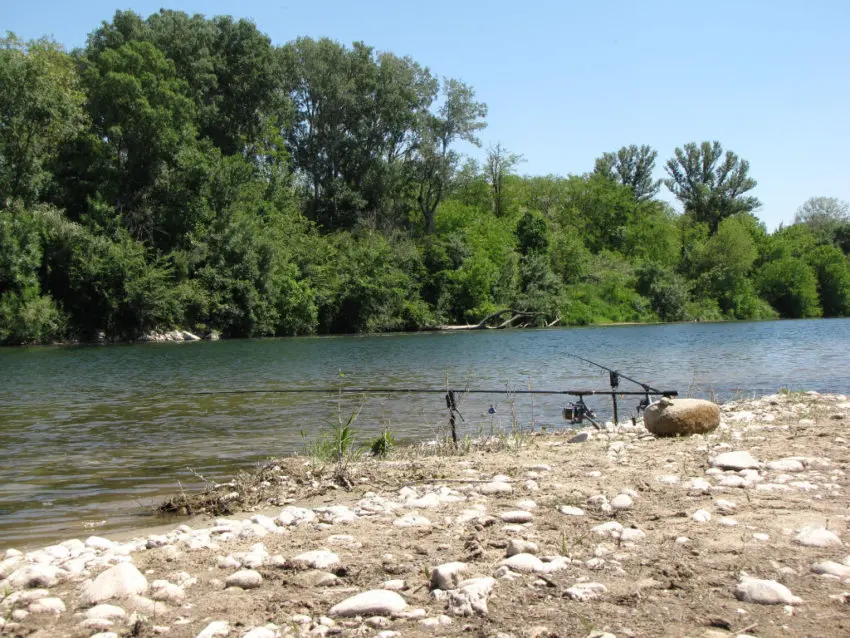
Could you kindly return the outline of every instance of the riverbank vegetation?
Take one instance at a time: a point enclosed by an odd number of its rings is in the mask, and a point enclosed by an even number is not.
[[[846,202],[818,196],[801,205],[795,223],[769,234],[753,213],[760,207],[748,162],[715,142],[684,143],[664,165],[666,180],[654,179],[658,151],[647,145],[630,145],[588,160],[588,171],[580,175],[520,176],[522,156],[496,143],[481,164],[464,157],[486,125],[487,108],[464,81],[440,77],[417,61],[355,43],[350,46],[304,37],[277,47],[252,23],[227,17],[207,18],[164,10],[147,18],[121,11],[90,34],[86,46],[70,53],[51,40],[24,42],[9,34],[0,44],[0,340],[8,344],[61,340],[134,339],[152,330],[178,327],[230,337],[411,330],[472,323],[505,308],[518,309],[534,325],[850,315],[850,215]],[[658,197],[664,187],[681,202],[681,214]]]

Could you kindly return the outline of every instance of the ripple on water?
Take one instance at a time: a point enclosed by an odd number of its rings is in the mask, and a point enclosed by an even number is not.
[[[850,319],[595,328],[240,341],[179,345],[159,344],[131,346],[0,349],[1,455],[16,462],[0,465],[0,547],[93,532],[86,526],[106,521],[100,533],[140,524],[160,498],[196,481],[187,467],[215,480],[226,479],[237,470],[273,456],[294,453],[319,431],[356,410],[363,397],[345,396],[340,406],[335,392],[312,394],[196,394],[206,390],[336,387],[341,381],[349,386],[445,387],[447,375],[453,387],[534,389],[607,388],[607,373],[569,357],[578,353],[658,386],[728,399],[737,391],[766,394],[784,386],[847,392],[845,372],[850,366]],[[441,394],[369,396],[355,426],[364,442],[388,427],[402,440],[431,439],[445,423],[445,406]],[[513,408],[524,425],[531,420],[531,402],[525,397],[471,395],[464,397],[462,435],[511,427]],[[559,426],[564,397],[539,396],[534,401],[534,421]],[[608,416],[608,402],[588,399],[603,418]]]

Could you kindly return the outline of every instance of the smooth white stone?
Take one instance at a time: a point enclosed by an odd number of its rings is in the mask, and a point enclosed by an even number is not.
[[[93,604],[117,597],[144,593],[148,588],[148,581],[135,566],[125,562],[108,569],[84,587],[81,597],[83,604]]]
[[[117,606],[106,604],[101,604],[87,610],[84,614],[86,618],[93,619],[101,618],[99,619],[123,618],[127,615],[123,608]]]
[[[8,577],[6,583],[15,590],[24,588],[53,587],[58,583],[62,574],[62,570],[56,566],[48,565],[25,565],[12,572]]]
[[[313,523],[316,519],[316,514],[310,509],[292,506],[285,506],[276,520],[283,526],[299,525]]]
[[[794,539],[794,542],[801,545],[811,547],[823,547],[842,546],[843,544],[839,537],[832,532],[824,528],[803,528]]]
[[[614,510],[621,511],[628,510],[632,508],[633,504],[633,500],[629,495],[625,494],[620,494],[611,501],[611,506]]]
[[[711,461],[711,465],[725,469],[731,469],[738,470],[754,468],[758,468],[760,465],[759,461],[754,458],[749,451],[734,451],[720,454]]]
[[[706,494],[710,493],[712,486],[708,481],[702,478],[692,478],[689,482],[687,486],[688,491],[694,494]]]
[[[185,593],[182,587],[166,581],[154,581],[151,586],[152,591],[151,598],[157,601],[168,601],[178,603],[182,601],[185,597]]]
[[[585,512],[582,508],[571,506],[560,506],[559,511],[563,514],[571,516],[584,516]]]
[[[262,575],[258,572],[254,570],[249,569],[235,572],[226,578],[225,583],[227,587],[235,586],[244,589],[253,589],[259,587],[263,581]]]
[[[413,513],[409,513],[397,519],[393,523],[394,525],[400,527],[427,527],[431,526],[431,521],[423,516]]]
[[[230,633],[230,624],[226,621],[213,621],[208,624],[201,632],[197,634],[196,638],[214,638],[226,636]]]
[[[281,635],[276,625],[268,625],[266,626],[253,628],[244,635],[243,638],[279,638]]]
[[[526,511],[511,511],[507,512],[503,512],[500,516],[502,520],[509,523],[522,524],[531,522],[533,518],[533,514]]]
[[[705,511],[706,510],[699,509],[692,514],[691,517],[695,522],[703,523],[711,520],[711,516],[709,512]]]
[[[828,574],[843,579],[850,578],[850,566],[845,565],[832,561],[825,561],[814,564],[811,569],[815,574]]]
[[[773,580],[765,580],[750,578],[744,578],[737,586],[735,594],[738,599],[747,602],[762,604],[799,604],[803,602],[799,597],[794,596],[787,587]]]
[[[348,598],[339,603],[331,608],[329,614],[332,617],[336,616],[345,617],[359,616],[390,615],[403,611],[407,606],[405,600],[396,592],[384,590],[370,590]]]
[[[494,481],[489,483],[483,484],[478,488],[478,492],[484,495],[491,495],[512,493],[512,487],[508,482]]]
[[[786,472],[801,472],[805,470],[805,467],[801,461],[791,458],[787,458],[767,463],[767,469],[775,471]]]
[[[537,557],[531,554],[525,553],[520,553],[500,561],[499,566],[506,566],[512,570],[520,572],[542,572],[546,571],[545,564]]]
[[[323,570],[339,564],[340,560],[338,555],[327,550],[313,550],[295,556],[292,560],[293,562],[304,563],[314,569],[319,569]]]
[[[28,611],[33,614],[48,613],[58,615],[66,611],[66,607],[63,601],[57,597],[46,597],[40,599],[28,606]]]
[[[614,538],[618,538],[623,529],[623,525],[621,523],[614,521],[609,521],[592,527],[590,531],[596,534],[614,537]]]

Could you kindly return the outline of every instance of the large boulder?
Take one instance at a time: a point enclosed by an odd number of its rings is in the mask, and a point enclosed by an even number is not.
[[[646,408],[644,412],[644,425],[648,431],[658,436],[686,436],[694,434],[703,434],[713,431],[720,424],[720,411],[718,406],[710,401],[698,399],[672,399],[664,397],[658,402]]]

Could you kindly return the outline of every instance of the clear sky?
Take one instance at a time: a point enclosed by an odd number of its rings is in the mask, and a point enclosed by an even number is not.
[[[147,0],[83,0],[6,0],[0,4],[0,30],[10,30],[27,39],[49,34],[70,49],[84,44],[87,35],[118,8],[133,10],[145,17],[162,7],[210,16],[224,14],[249,18],[278,45],[299,36],[327,36],[344,43],[360,40],[378,49],[410,56],[437,74],[461,79],[476,88],[478,98],[489,105],[488,127],[481,135],[484,147],[497,142],[526,158],[519,171],[530,174],[579,174],[591,170],[596,156],[628,144],[649,144],[659,151],[658,174],[676,147],[690,141],[717,140],[750,162],[762,207],[757,212],[770,229],[792,220],[796,208],[810,196],[850,197],[850,0],[715,0],[711,2],[652,0],[525,1],[431,0],[412,2],[401,0],[241,0],[174,0],[167,5]]]

